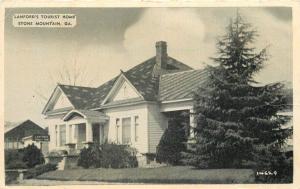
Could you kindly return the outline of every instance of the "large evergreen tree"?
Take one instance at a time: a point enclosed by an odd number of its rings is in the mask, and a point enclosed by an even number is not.
[[[207,70],[209,76],[206,83],[200,87],[194,96],[195,127],[195,143],[190,153],[185,154],[185,162],[200,168],[235,168],[255,166],[262,166],[262,168],[268,168],[273,166],[275,156],[282,158],[280,151],[280,147],[284,144],[285,140],[290,134],[290,130],[281,127],[288,119],[282,116],[277,115],[277,112],[286,108],[286,99],[284,94],[282,93],[284,85],[280,83],[274,83],[266,85],[260,85],[254,81],[255,74],[261,70],[268,58],[266,48],[258,51],[252,46],[258,34],[249,23],[245,22],[238,12],[236,18],[228,25],[226,34],[218,40],[217,45],[218,55],[212,59],[216,64],[216,66],[208,66]]]

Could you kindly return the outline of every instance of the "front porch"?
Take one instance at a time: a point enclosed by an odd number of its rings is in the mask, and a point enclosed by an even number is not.
[[[72,154],[74,149],[77,153],[81,149],[86,145],[90,143],[103,143],[106,139],[104,133],[104,124],[110,119],[105,114],[100,112],[88,110],[72,110],[64,116],[61,123],[55,125],[55,143],[56,149],[62,150],[66,150]]]

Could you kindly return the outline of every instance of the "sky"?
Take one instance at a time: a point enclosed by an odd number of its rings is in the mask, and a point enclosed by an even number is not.
[[[210,57],[216,56],[216,39],[225,34],[225,28],[236,14],[237,8],[33,8],[14,8],[5,10],[5,31],[4,52],[5,62],[4,66],[5,76],[5,121],[16,122],[29,119],[45,127],[46,125],[41,112],[57,83],[69,84],[65,77],[60,74],[69,71],[70,75],[81,74],[76,85],[96,87],[118,75],[121,69],[125,71],[155,55],[155,41],[165,40],[168,45],[168,55],[196,69],[201,69],[212,63]],[[259,50],[267,46],[270,57],[264,68],[255,77],[257,81],[263,84],[280,81],[292,82],[292,12],[291,8],[269,7],[267,8],[238,8],[241,15],[258,31],[259,35],[253,45]],[[12,25],[12,16],[17,13],[35,13],[76,14],[77,24],[72,28],[17,28]]]

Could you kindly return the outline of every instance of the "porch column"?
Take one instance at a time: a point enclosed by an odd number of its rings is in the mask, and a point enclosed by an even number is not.
[[[72,144],[73,143],[77,143],[76,134],[76,125],[74,124],[72,125],[71,126],[71,134],[72,132],[71,139]]]
[[[86,123],[86,142],[93,142],[92,127],[92,123],[88,121]]]
[[[196,128],[194,117],[193,113],[194,115],[194,111],[192,107],[190,110],[190,134],[189,138],[192,139],[194,139],[195,136],[194,131],[195,126]]]

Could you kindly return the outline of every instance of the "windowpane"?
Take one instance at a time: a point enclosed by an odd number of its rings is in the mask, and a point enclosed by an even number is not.
[[[137,116],[135,116],[135,141],[138,141],[138,137],[139,129],[138,130],[139,126],[139,117]]]
[[[116,142],[119,143],[119,130],[120,124],[120,120],[118,117],[116,120],[116,129],[115,127],[116,131]]]
[[[66,143],[66,125],[60,125],[59,129],[60,127],[60,146],[64,146]]]
[[[129,118],[123,118],[122,121],[122,142],[123,144],[127,144],[131,142],[131,119]]]
[[[58,125],[55,125],[55,146],[58,146],[59,143],[58,138]]]

